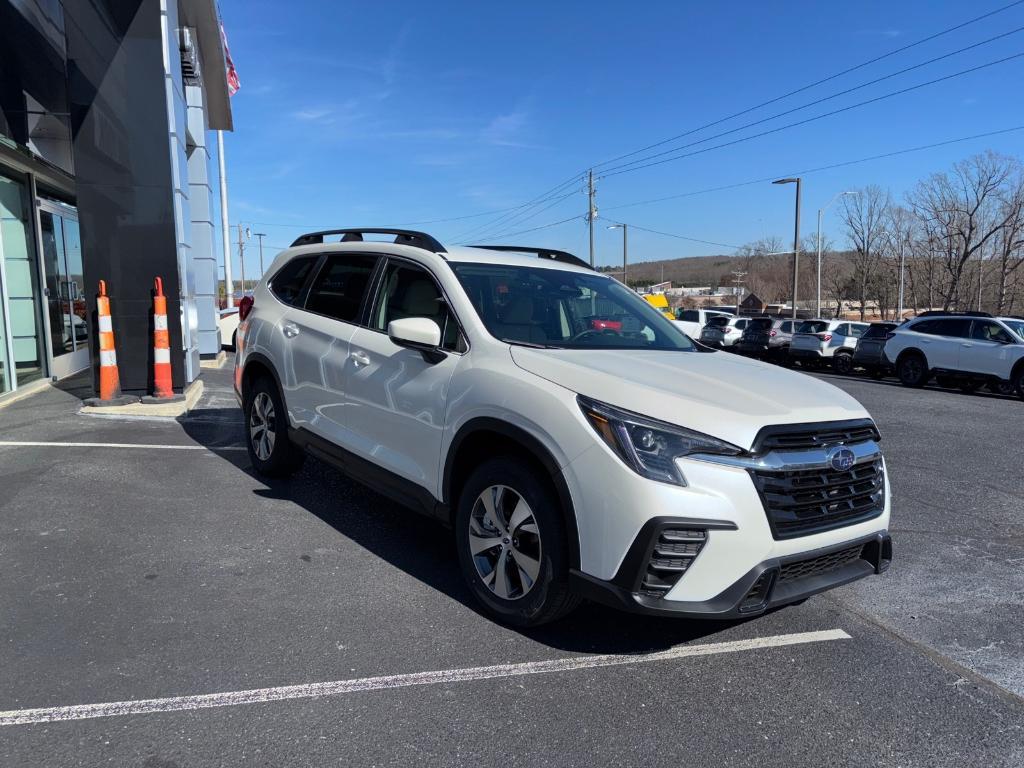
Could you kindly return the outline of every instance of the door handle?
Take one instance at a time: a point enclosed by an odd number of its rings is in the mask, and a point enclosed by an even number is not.
[[[283,324],[282,330],[286,338],[292,338],[296,337],[299,333],[299,328],[295,324],[289,323]]]
[[[355,351],[350,356],[354,362],[358,365],[366,366],[370,364],[370,359],[368,355],[361,351]]]

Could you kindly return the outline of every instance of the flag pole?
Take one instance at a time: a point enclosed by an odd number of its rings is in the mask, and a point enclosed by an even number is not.
[[[218,129],[217,134],[218,158],[219,162],[221,216],[222,234],[222,242],[224,265],[226,304],[226,308],[234,307],[232,271],[230,248],[227,184],[223,131]]]

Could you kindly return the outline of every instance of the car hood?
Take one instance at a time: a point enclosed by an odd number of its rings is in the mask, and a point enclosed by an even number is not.
[[[630,411],[708,434],[748,450],[763,426],[866,418],[870,416],[859,402],[836,387],[808,375],[723,352],[706,353],[639,350],[548,350],[511,346],[512,359],[521,368],[579,394]]]

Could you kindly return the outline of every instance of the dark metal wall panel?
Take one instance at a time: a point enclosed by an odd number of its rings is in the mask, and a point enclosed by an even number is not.
[[[139,392],[149,389],[152,373],[152,350],[150,300],[154,276],[164,276],[172,350],[182,350],[177,243],[175,228],[172,173],[168,133],[168,110],[164,76],[160,1],[154,0],[64,0],[69,90],[85,278],[90,296],[90,316],[95,312],[94,292],[99,279],[107,280],[123,390]],[[174,388],[184,386],[183,355],[171,354]]]

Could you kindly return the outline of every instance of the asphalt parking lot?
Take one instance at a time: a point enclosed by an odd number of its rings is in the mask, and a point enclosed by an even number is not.
[[[208,386],[200,409],[183,422],[102,419],[78,416],[76,391],[51,390],[0,409],[0,616],[0,766],[454,765],[1023,766],[1024,757],[1024,475],[1021,464],[1024,403],[1014,399],[935,390],[908,391],[894,382],[822,375],[863,402],[879,423],[893,488],[895,562],[891,571],[745,623],[643,619],[588,605],[559,624],[525,632],[500,627],[477,613],[457,571],[448,534],[311,460],[297,477],[269,484],[250,474],[227,370],[203,374]]]

